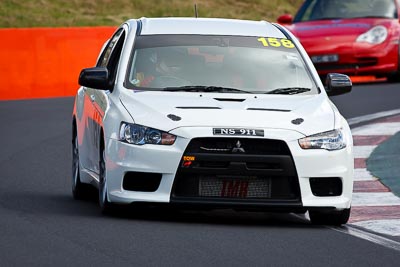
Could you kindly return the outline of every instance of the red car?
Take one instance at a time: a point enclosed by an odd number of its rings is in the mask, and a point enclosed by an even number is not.
[[[308,53],[321,76],[334,72],[344,73],[350,75],[374,75],[378,77],[387,77],[389,81],[400,81],[400,23],[399,19],[400,9],[400,0],[306,0],[300,8],[294,18],[288,14],[278,17],[278,23],[283,24],[297,36]]]

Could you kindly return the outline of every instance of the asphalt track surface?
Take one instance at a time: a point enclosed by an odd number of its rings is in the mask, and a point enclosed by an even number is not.
[[[349,266],[397,266],[400,261],[400,252],[329,228],[311,225],[307,219],[288,214],[258,213],[223,211],[204,212],[172,211],[165,209],[136,210],[130,209],[113,216],[100,215],[96,200],[74,201],[70,193],[71,159],[71,114],[73,102],[72,98],[34,100],[0,102],[0,171],[0,266],[7,266],[95,266],[127,265],[132,266]],[[332,99],[347,118],[400,108],[400,84],[372,84],[356,86],[351,94]]]

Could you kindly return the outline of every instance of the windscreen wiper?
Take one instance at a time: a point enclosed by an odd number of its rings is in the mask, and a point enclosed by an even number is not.
[[[170,91],[175,92],[179,91],[192,92],[217,92],[226,93],[230,92],[245,93],[253,93],[251,92],[242,90],[234,88],[223,87],[217,86],[182,86],[178,87],[167,87],[162,89],[165,91]]]
[[[290,87],[286,88],[280,88],[276,89],[266,92],[266,94],[287,94],[289,95],[298,94],[311,91],[311,89],[310,88],[294,87]]]

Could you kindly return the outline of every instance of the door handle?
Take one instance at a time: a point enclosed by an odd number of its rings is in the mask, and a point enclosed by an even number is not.
[[[90,98],[93,103],[96,99],[95,95],[90,95]]]

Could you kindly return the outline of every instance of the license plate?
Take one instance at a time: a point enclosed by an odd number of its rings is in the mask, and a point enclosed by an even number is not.
[[[213,128],[213,134],[215,135],[219,135],[238,136],[264,136],[264,130],[256,129],[236,128]]]
[[[314,64],[315,63],[323,63],[334,62],[338,62],[339,60],[339,55],[335,54],[326,54],[328,55],[324,55],[312,56],[311,58]]]
[[[199,184],[199,195],[203,197],[210,197],[233,198],[269,198],[271,192],[270,179],[265,178],[253,177],[242,177],[238,178],[220,177],[201,177]]]

